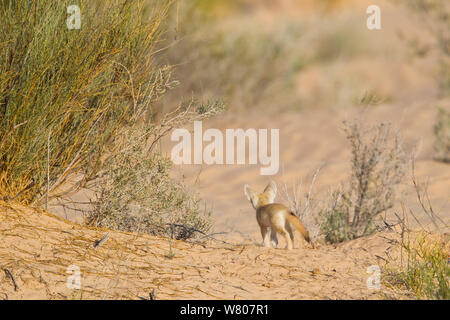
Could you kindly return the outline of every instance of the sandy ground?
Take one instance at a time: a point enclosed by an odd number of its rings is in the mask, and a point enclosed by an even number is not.
[[[313,248],[297,236],[294,250],[290,252],[284,249],[284,240],[280,239],[280,249],[267,249],[261,246],[261,239],[253,210],[243,195],[243,183],[248,183],[261,190],[270,178],[259,175],[259,166],[215,166],[203,167],[200,174],[198,166],[180,168],[188,181],[197,180],[196,186],[204,199],[214,207],[215,232],[225,232],[214,239],[195,244],[144,235],[91,229],[45,212],[11,204],[0,203],[0,299],[137,299],[148,296],[155,288],[158,299],[362,299],[407,298],[382,285],[381,290],[369,290],[366,283],[369,276],[366,269],[372,265],[384,266],[386,260],[396,259],[395,233],[384,232],[336,246],[323,244]],[[347,176],[348,168],[348,148],[340,124],[346,118],[350,119],[358,112],[349,110],[343,112],[325,110],[307,113],[255,116],[251,114],[242,117],[229,114],[220,119],[205,122],[205,127],[264,128],[269,124],[274,128],[280,128],[281,160],[283,167],[278,176],[272,177],[275,181],[290,183],[298,178],[308,179],[308,175],[319,165],[323,166],[314,190],[320,195]],[[435,110],[418,105],[403,109],[387,106],[372,108],[365,116],[371,121],[389,120],[403,130],[406,145],[412,146],[421,140],[416,171],[420,181],[428,180],[431,199],[443,219],[449,222],[449,192],[450,166],[432,161],[432,148],[427,141],[431,141],[431,126]],[[82,290],[72,290],[67,287],[67,281],[71,275],[67,270],[72,264],[80,268]],[[405,182],[403,194],[405,205],[420,213],[410,182]],[[95,242],[103,237],[108,231],[110,236],[98,249],[92,248]]]
[[[155,288],[157,299],[360,299],[401,298],[407,296],[400,296],[384,286],[379,290],[369,290],[366,283],[368,276],[367,267],[381,263],[390,256],[395,255],[392,242],[393,234],[379,234],[337,246],[320,246],[314,249],[298,241],[293,251],[267,249],[245,241],[235,245],[209,241],[200,244],[174,241],[171,250],[168,240],[149,236],[109,231],[109,237],[98,249],[93,247],[94,243],[105,235],[107,231],[89,229],[44,212],[0,202],[1,225],[0,260],[1,264],[0,283],[0,299],[131,299],[148,298]],[[72,275],[67,269],[74,265],[79,268],[81,275],[81,290],[69,289],[67,283]]]
[[[386,260],[399,261],[395,233],[384,232],[338,245],[320,245],[313,248],[297,237],[294,251],[283,250],[284,240],[280,239],[280,249],[261,248],[261,237],[253,209],[242,192],[245,182],[261,191],[271,178],[280,186],[302,180],[305,192],[316,169],[321,168],[312,192],[319,198],[326,196],[328,190],[346,179],[350,171],[350,149],[342,129],[342,121],[360,117],[362,108],[340,108],[330,102],[325,109],[311,105],[298,112],[280,112],[275,105],[259,110],[231,111],[203,123],[203,128],[232,129],[280,129],[280,170],[276,176],[261,176],[258,165],[190,165],[176,166],[173,173],[175,178],[183,178],[213,210],[212,217],[217,240],[204,240],[195,243],[176,241],[145,235],[87,228],[78,223],[82,221],[78,212],[53,204],[49,204],[49,213],[15,204],[0,203],[0,299],[139,299],[156,290],[156,299],[362,299],[409,298],[382,285],[380,291],[367,288],[367,268],[373,265],[383,267]],[[306,70],[293,86],[314,101],[325,96],[321,90],[328,78],[339,79],[346,74],[356,84],[367,85],[368,80],[359,78],[359,69],[365,70],[370,62],[372,79],[381,93],[388,97],[394,96],[393,102],[369,107],[362,116],[366,124],[388,121],[401,131],[407,152],[416,151],[416,174],[419,182],[428,184],[428,193],[435,210],[446,223],[450,223],[450,165],[433,161],[433,130],[437,105],[450,107],[450,101],[436,101],[436,84],[429,75],[417,70],[431,70],[435,63],[435,56],[423,61],[422,69],[414,69],[411,62],[402,62],[390,52],[377,59],[356,60],[346,64],[326,65]],[[410,177],[399,188],[399,199],[415,213],[422,225],[429,226],[429,221],[420,208]],[[68,288],[67,281],[71,279],[70,266],[78,267],[81,273],[81,290]],[[404,25],[407,30],[420,27],[390,16],[386,10],[384,31],[392,30],[389,20]],[[174,144],[168,137],[163,143],[163,152],[169,153]],[[73,201],[87,201],[90,195],[84,192],[74,195]],[[93,244],[109,232],[109,238],[96,250]],[[387,213],[388,219],[393,219],[393,213],[401,210],[399,204]],[[275,201],[287,203],[280,193]]]

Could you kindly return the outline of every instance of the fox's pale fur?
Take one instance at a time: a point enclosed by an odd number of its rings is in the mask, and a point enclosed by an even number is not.
[[[272,247],[276,248],[278,244],[277,233],[278,233],[285,237],[287,244],[287,249],[291,250],[293,247],[294,236],[293,227],[299,231],[306,241],[310,242],[310,238],[308,233],[304,226],[298,217],[291,212],[287,207],[274,201],[277,191],[277,186],[272,180],[265,188],[263,193],[259,194],[256,192],[246,184],[244,186],[244,192],[247,198],[252,204],[256,211],[257,221],[260,227],[264,245],[269,248]]]

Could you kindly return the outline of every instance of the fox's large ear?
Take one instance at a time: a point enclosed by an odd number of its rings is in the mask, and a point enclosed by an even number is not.
[[[248,184],[245,184],[244,187],[244,192],[247,198],[252,204],[255,209],[257,208],[258,198],[258,194],[251,188],[250,188]]]
[[[271,180],[264,190],[264,193],[268,196],[270,203],[274,203],[273,202],[275,199],[277,192],[277,187],[276,183],[272,180]]]

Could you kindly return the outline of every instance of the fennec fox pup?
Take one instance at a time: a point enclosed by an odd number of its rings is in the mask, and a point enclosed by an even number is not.
[[[260,227],[264,245],[269,248],[272,247],[276,248],[278,243],[277,232],[285,237],[287,244],[287,249],[291,250],[293,247],[294,236],[292,227],[295,227],[302,235],[306,241],[310,242],[310,238],[308,233],[304,226],[298,217],[293,214],[286,206],[278,203],[273,203],[277,192],[277,187],[274,181],[271,181],[265,188],[263,193],[259,194],[252,189],[246,184],[244,186],[244,192],[247,198],[256,210],[257,221]],[[270,233],[270,241],[269,238],[269,231]]]

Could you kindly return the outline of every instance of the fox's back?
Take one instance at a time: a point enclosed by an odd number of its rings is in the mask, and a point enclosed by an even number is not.
[[[290,212],[290,211],[285,205],[277,203],[269,203],[271,204],[267,204],[260,207],[256,210],[257,218],[258,222],[263,225],[268,226],[272,223],[274,219],[285,219],[288,214],[289,216]]]

